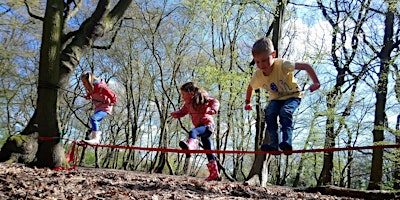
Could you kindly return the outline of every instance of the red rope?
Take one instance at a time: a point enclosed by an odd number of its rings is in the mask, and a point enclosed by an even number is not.
[[[353,147],[331,148],[309,149],[303,150],[281,151],[272,151],[268,152],[264,151],[253,151],[231,150],[188,150],[176,149],[162,148],[140,147],[131,146],[109,145],[103,145],[99,144],[97,145],[81,144],[77,144],[82,146],[86,145],[95,147],[112,148],[139,150],[151,151],[164,152],[187,153],[204,153],[208,154],[212,153],[221,154],[272,154],[274,155],[284,153],[288,154],[291,153],[299,153],[322,152],[333,152],[337,151],[358,150],[374,149],[395,148],[400,148],[400,144],[384,145],[363,146],[357,147]]]
[[[79,152],[77,148],[77,142],[74,140],[70,149],[67,151],[66,156],[66,161],[69,163],[73,162],[73,166],[69,168],[62,167],[58,167],[52,169],[58,171],[63,170],[69,170],[67,171],[75,170],[77,165],[77,162],[79,158]]]
[[[76,143],[79,146],[88,146],[108,148],[128,149],[133,150],[140,150],[149,151],[164,152],[187,153],[202,153],[233,154],[270,154],[293,153],[300,153],[323,152],[334,152],[339,151],[358,150],[375,149],[396,148],[400,148],[400,144],[378,145],[367,146],[349,147],[337,147],[329,148],[307,149],[303,150],[281,151],[254,151],[232,150],[191,150],[173,149],[165,148],[143,147],[128,146],[116,145],[101,145],[103,144],[92,145],[74,140],[73,141],[73,147]],[[49,140],[60,139],[69,140],[71,139],[59,137],[38,137],[38,140]]]
[[[46,141],[60,139],[65,139],[67,138],[57,137],[40,137],[39,135],[38,140]]]
[[[75,140],[73,140],[71,148],[66,155],[67,162],[73,162],[73,167],[69,168],[58,167],[53,170],[73,170],[76,168],[79,157],[77,146],[87,146],[107,148],[111,148],[126,149],[134,150],[151,151],[162,152],[185,153],[183,154],[194,153],[204,153],[209,154],[213,153],[218,154],[267,154],[278,155],[283,153],[288,154],[298,153],[299,154],[317,152],[334,152],[338,151],[359,150],[375,149],[396,148],[400,148],[400,144],[380,145],[365,146],[351,147],[340,147],[312,149],[299,150],[285,151],[253,151],[231,150],[190,150],[174,149],[164,148],[142,147],[129,146],[113,145],[101,145],[103,144],[91,145],[86,143],[78,142]],[[69,140],[68,138],[54,137],[38,137],[38,140],[45,140],[64,139]]]

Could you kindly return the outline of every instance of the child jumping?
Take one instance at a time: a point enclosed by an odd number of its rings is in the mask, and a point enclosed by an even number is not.
[[[91,139],[89,140],[81,140],[84,142],[92,145],[100,143],[101,136],[100,123],[105,116],[112,113],[112,108],[117,102],[117,98],[114,92],[110,89],[109,89],[107,85],[103,79],[98,78],[89,72],[84,72],[80,78],[87,93],[85,97],[87,100],[91,99],[95,108],[95,113],[91,116],[90,121],[92,126]]]
[[[271,40],[265,37],[256,41],[253,46],[252,51],[253,58],[258,69],[254,74],[247,88],[245,104],[244,110],[252,110],[251,99],[253,90],[262,88],[268,91],[269,93],[270,102],[265,111],[265,119],[270,138],[270,143],[261,145],[261,150],[266,151],[278,151],[278,147],[283,151],[292,151],[293,114],[300,104],[302,96],[303,95],[294,77],[293,72],[295,70],[305,70],[313,82],[309,89],[312,92],[320,88],[320,84],[315,72],[309,64],[287,61],[280,58],[275,58],[276,52]],[[282,139],[278,146],[279,140],[277,131],[278,129],[278,125],[277,121],[278,115],[280,120],[282,135]]]
[[[179,118],[183,117],[188,114],[190,115],[194,128],[189,133],[189,137],[188,141],[182,140],[179,144],[182,149],[188,150],[194,150],[198,148],[199,141],[197,139],[198,135],[201,139],[202,143],[205,150],[212,150],[212,144],[210,138],[214,130],[214,121],[212,116],[218,112],[220,103],[217,99],[209,97],[208,93],[204,89],[200,88],[193,82],[186,82],[180,89],[181,95],[184,101],[184,105],[180,109],[176,111],[171,113],[172,118]],[[205,179],[207,181],[220,180],[220,175],[218,170],[218,166],[214,154],[206,154],[209,162],[206,165],[210,173],[209,177]]]

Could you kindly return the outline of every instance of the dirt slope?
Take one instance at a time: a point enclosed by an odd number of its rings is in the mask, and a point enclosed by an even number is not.
[[[239,182],[235,183],[225,181],[215,182],[217,181],[207,182],[203,181],[203,178],[198,178],[182,176],[175,176],[160,174],[150,174],[138,172],[105,169],[81,168],[71,171],[64,170],[60,171],[39,168],[32,168],[17,164],[10,164],[0,163],[0,199],[4,200],[9,199],[72,199],[116,199],[120,200],[129,199],[149,199],[153,200],[164,199],[211,199],[215,200],[222,199],[309,199],[353,199],[346,197],[341,197],[322,195],[319,193],[313,193],[295,192],[292,188],[273,186],[265,187],[246,186]]]

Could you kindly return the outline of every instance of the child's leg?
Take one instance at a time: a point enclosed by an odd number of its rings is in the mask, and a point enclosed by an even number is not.
[[[279,114],[280,122],[282,126],[281,128],[282,132],[282,142],[283,146],[287,145],[286,146],[291,149],[292,143],[293,123],[293,115],[296,110],[300,104],[301,100],[300,98],[291,98],[287,100],[286,100],[284,104],[281,108]],[[290,150],[288,149],[281,149],[284,150]]]
[[[92,130],[95,131],[99,131],[100,129],[100,123],[103,119],[108,113],[100,110],[96,112],[91,116],[90,121],[92,126]]]
[[[266,109],[265,114],[265,119],[267,127],[267,129],[269,133],[269,139],[270,137],[269,145],[272,149],[269,150],[278,150],[278,141],[279,143],[278,136],[278,131],[277,133],[278,127],[277,118],[280,110],[283,103],[283,101],[275,100],[271,100],[269,104]]]
[[[200,126],[195,128],[194,127],[191,131],[190,129],[189,135],[189,139],[190,138],[196,139],[198,136],[202,136],[207,131],[207,127],[205,126]]]
[[[95,112],[90,119],[90,121],[92,125],[92,131],[89,140],[82,140],[85,142],[89,144],[99,144],[101,139],[101,134],[102,134],[100,130],[100,123],[102,120],[108,113],[100,110],[100,111]]]
[[[209,170],[209,175],[205,180],[207,181],[220,180],[220,176],[218,168],[218,165],[215,157],[214,154],[210,153],[212,154],[206,154],[209,162],[206,165]],[[200,136],[203,144],[203,148],[206,150],[211,150],[212,148],[212,143],[210,137],[212,134],[213,126],[211,126],[206,129],[204,133],[197,135]]]
[[[182,140],[179,142],[179,146],[183,149],[185,150],[188,149],[193,150],[197,149],[198,145],[198,143],[197,136],[203,134],[206,130],[207,129],[206,126],[198,126],[200,127],[193,128],[189,133],[189,138],[186,142],[186,140]]]
[[[212,133],[212,132],[207,129],[206,132],[200,135],[201,136],[201,140],[203,145],[203,148],[206,150],[211,150],[212,148],[212,143],[210,137]],[[208,161],[212,161],[216,160],[214,154],[206,154],[207,156]]]

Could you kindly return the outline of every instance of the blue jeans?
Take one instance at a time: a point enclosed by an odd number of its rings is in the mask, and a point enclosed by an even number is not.
[[[98,111],[97,111],[91,116],[90,120],[92,127],[92,131],[99,131],[100,129],[100,123],[107,114],[108,116],[108,113],[100,110]]]
[[[270,138],[270,141],[269,145],[274,148],[278,149],[279,138],[278,137],[278,128],[277,117],[279,116],[281,126],[282,136],[282,142],[285,142],[291,146],[292,144],[293,122],[293,114],[300,104],[301,100],[300,98],[290,98],[286,100],[271,100],[265,111],[265,119]]]
[[[193,129],[189,132],[189,138],[196,139],[197,139],[197,135],[201,137],[202,144],[204,149],[207,150],[211,150],[212,148],[212,144],[210,138],[211,134],[212,136],[212,131],[206,126],[200,126]],[[206,154],[208,159],[209,160],[207,161],[216,160],[214,154]]]

